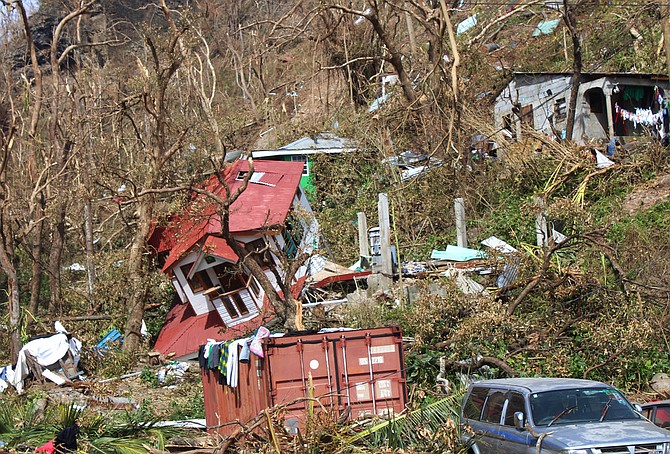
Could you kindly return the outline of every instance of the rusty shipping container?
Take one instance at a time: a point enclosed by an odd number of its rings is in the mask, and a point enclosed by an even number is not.
[[[280,404],[287,404],[303,397],[308,397],[310,379],[314,395],[336,418],[346,411],[352,419],[371,415],[390,416],[404,410],[407,400],[404,356],[402,346],[402,335],[399,327],[385,327],[363,330],[347,330],[300,335],[289,335],[265,339],[263,359],[252,354],[248,364],[239,364],[239,383],[235,389],[219,382],[219,372],[215,369],[201,369],[207,427],[212,431],[226,436],[239,427],[234,421],[245,423],[265,409]],[[308,402],[300,401],[287,407],[286,424],[290,431],[302,426]]]

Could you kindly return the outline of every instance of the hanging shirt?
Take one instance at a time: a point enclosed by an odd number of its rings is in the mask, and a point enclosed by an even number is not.
[[[219,384],[227,384],[226,375],[227,377],[227,368],[229,351],[229,347],[232,341],[225,341],[220,344],[221,348],[220,360],[218,370],[219,368]]]
[[[208,360],[205,356],[205,345],[201,345],[199,348],[199,352],[198,356],[199,364],[200,368],[203,369],[207,368],[208,364]]]
[[[226,379],[227,377],[227,385],[235,389],[238,385],[239,364],[238,357],[239,347],[247,343],[248,339],[241,339],[232,342],[229,347],[229,352],[228,357]]]
[[[208,369],[214,369],[218,368],[220,360],[221,350],[221,344],[215,344],[211,346],[209,355],[208,364]]]

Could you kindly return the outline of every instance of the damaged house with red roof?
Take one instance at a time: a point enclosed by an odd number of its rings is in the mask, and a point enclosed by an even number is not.
[[[164,355],[184,359],[196,357],[199,346],[211,339],[222,341],[242,336],[274,317],[273,309],[262,287],[224,238],[219,204],[202,192],[194,191],[189,207],[181,213],[172,216],[166,227],[155,229],[149,241],[163,262],[162,271],[170,277],[180,301],[171,308],[154,347]],[[253,173],[248,179],[247,187],[230,206],[228,224],[230,235],[251,254],[258,254],[256,262],[261,264],[264,273],[279,291],[275,270],[283,277],[279,254],[291,260],[301,253],[314,251],[318,244],[318,225],[300,184],[304,164],[299,162],[257,161],[253,163]],[[212,175],[202,186],[207,191],[224,199],[240,187],[250,168],[246,160],[235,162],[216,175]],[[310,267],[309,259],[298,270],[292,282],[292,295],[297,298]]]

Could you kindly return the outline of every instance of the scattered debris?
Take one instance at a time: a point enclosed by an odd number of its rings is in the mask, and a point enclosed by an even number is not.
[[[557,27],[560,23],[560,19],[555,19],[553,20],[549,20],[540,22],[532,34],[533,37],[537,37],[541,35],[551,34]]]
[[[465,270],[458,270],[453,268],[448,270],[444,274],[445,276],[455,278],[455,282],[458,287],[464,294],[469,295],[482,294],[486,294],[486,290],[484,286],[467,276]]]
[[[98,383],[106,383],[118,380],[122,380],[124,379],[133,377],[138,376],[142,374],[142,371],[138,371],[136,372],[130,373],[115,377],[99,380]]]
[[[480,243],[483,245],[491,248],[501,253],[505,254],[516,253],[518,250],[504,241],[494,236],[491,236]]]
[[[392,74],[381,77],[381,96],[375,99],[371,104],[368,110],[369,113],[373,112],[381,108],[384,103],[390,98],[390,94],[387,90],[387,86],[392,86],[398,83],[399,79],[397,75]]]
[[[422,263],[416,262],[406,262],[402,264],[402,274],[412,276],[420,276],[427,272],[428,268]]]
[[[485,252],[473,249],[450,245],[448,245],[444,251],[433,250],[431,254],[431,259],[462,262],[478,259],[484,259],[488,257]]]
[[[121,333],[116,329],[112,329],[99,341],[93,349],[94,351],[103,356],[105,352],[111,348],[111,344],[115,342],[121,342],[123,337]]]
[[[186,362],[182,362],[172,361],[160,368],[156,375],[159,382],[162,383],[182,379],[184,375],[189,368],[189,364]]]
[[[41,380],[45,377],[59,385],[82,375],[77,370],[82,343],[65,332],[59,332],[53,335],[46,335],[32,340],[24,345],[19,353],[16,365],[11,376],[6,368],[8,382],[13,385],[19,394],[24,393],[24,380],[30,376],[37,380]],[[62,325],[57,321],[56,328],[64,331]]]
[[[401,171],[401,180],[405,181],[418,176],[432,168],[438,167],[443,165],[443,161],[432,157],[424,153],[408,150],[396,156],[385,158],[382,162],[388,165],[399,168]]]
[[[459,35],[466,32],[472,28],[477,25],[477,14],[474,14],[474,15],[466,19],[458,24],[456,30],[456,34]]]
[[[596,167],[600,169],[609,167],[615,164],[615,163],[608,158],[604,154],[597,150],[594,150],[594,152],[596,160]]]

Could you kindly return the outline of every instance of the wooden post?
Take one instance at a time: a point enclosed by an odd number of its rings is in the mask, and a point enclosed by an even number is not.
[[[538,210],[536,217],[536,222],[535,226],[536,234],[536,243],[538,247],[544,247],[548,245],[548,228],[546,219],[544,213],[544,209],[545,205],[543,199],[540,197],[535,197],[534,201],[536,206]]]
[[[390,223],[388,197],[386,193],[380,193],[378,196],[378,211],[380,234],[381,269],[382,274],[386,276],[393,277],[390,235]]]
[[[466,224],[464,204],[464,198],[455,198],[454,201],[455,218],[456,228],[456,234],[457,246],[462,247],[467,247],[467,239]]]
[[[370,255],[368,237],[368,232],[366,216],[364,212],[357,212],[358,226],[358,233],[359,249],[359,253],[360,257],[367,257]]]
[[[611,140],[614,136],[614,126],[613,121],[612,104],[611,95],[612,91],[610,89],[605,92],[606,108],[607,118],[609,139]]]

